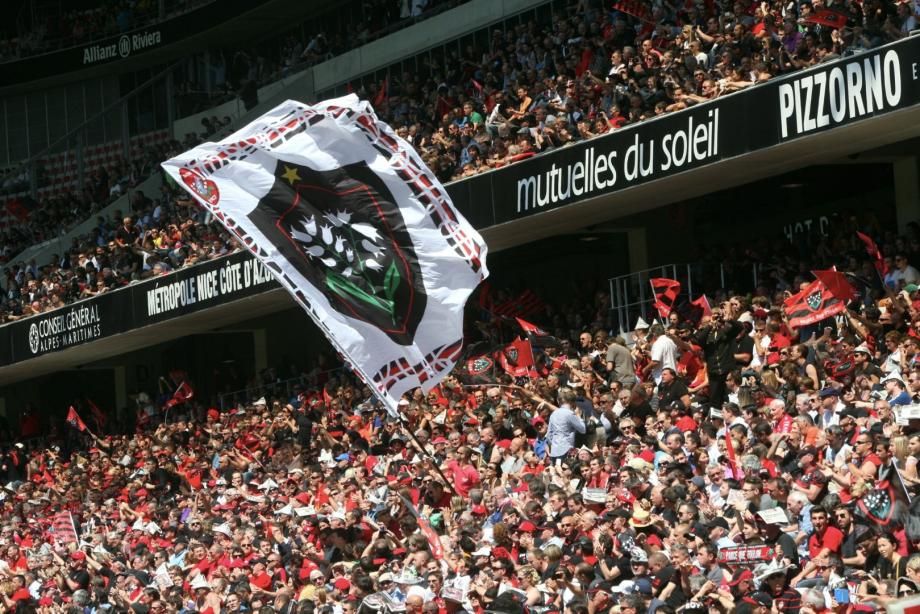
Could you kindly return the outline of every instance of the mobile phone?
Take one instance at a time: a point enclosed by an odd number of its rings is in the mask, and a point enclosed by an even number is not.
[[[839,604],[850,604],[850,591],[846,588],[838,588],[834,590],[833,596],[835,601]]]

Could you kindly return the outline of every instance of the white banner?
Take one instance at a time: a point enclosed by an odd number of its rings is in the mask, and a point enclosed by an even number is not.
[[[411,146],[376,117],[369,104],[352,95],[308,106],[294,101],[285,102],[219,143],[206,143],[162,164],[164,169],[271,270],[369,385],[373,386],[392,411],[403,393],[420,385],[426,392],[453,368],[462,348],[463,309],[470,294],[487,275],[485,244],[478,232],[455,210],[446,191]]]

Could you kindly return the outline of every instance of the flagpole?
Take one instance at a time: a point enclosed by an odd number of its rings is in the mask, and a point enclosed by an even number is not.
[[[387,399],[375,386],[372,379],[355,363],[348,359],[348,355],[339,344],[336,338],[324,323],[310,315],[310,319],[314,321],[323,331],[330,342],[342,357],[344,361],[359,377],[392,417],[396,419],[402,429],[410,438],[422,454],[431,459],[432,465],[447,487],[453,494],[458,495],[452,484],[443,473],[435,458],[423,447],[414,434],[406,425],[406,420],[397,407],[391,407]]]

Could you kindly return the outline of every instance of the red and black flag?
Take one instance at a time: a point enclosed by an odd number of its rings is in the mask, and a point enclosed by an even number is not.
[[[55,541],[59,544],[78,543],[77,529],[72,514],[68,511],[63,511],[54,516],[52,523]]]
[[[817,11],[812,15],[804,19],[804,23],[809,24],[817,24],[829,27],[833,29],[838,29],[846,27],[848,19],[847,15],[831,9],[823,9]]]
[[[505,372],[514,377],[536,377],[532,347],[529,341],[519,338],[497,352],[497,358],[499,364]]]
[[[92,400],[87,397],[86,399],[86,403],[89,408],[95,422],[98,430],[103,430],[106,420],[106,416],[102,411]]]
[[[653,305],[662,319],[667,318],[674,307],[677,298],[680,293],[681,286],[679,282],[675,280],[666,278],[651,278],[650,282],[654,295],[654,301]]]
[[[638,0],[622,0],[613,4],[613,10],[625,13],[638,18],[643,21],[649,22],[651,16],[648,7],[649,3]]]
[[[563,346],[560,340],[538,326],[527,321],[521,318],[514,318],[523,331],[527,333],[528,339],[533,347],[541,348],[554,347],[558,348]]]
[[[438,534],[431,525],[427,517],[419,513],[413,502],[401,494],[399,496],[408,510],[416,519],[420,530],[427,540],[432,556],[437,560],[442,560],[444,557],[444,551]]]
[[[812,271],[816,278],[821,281],[828,290],[834,297],[847,302],[854,300],[856,297],[856,292],[844,273],[838,272],[835,268],[827,270],[816,270]]]
[[[881,467],[879,474],[879,479],[871,484],[868,490],[861,494],[856,500],[858,514],[870,522],[886,530],[890,530],[905,523],[909,516],[910,498],[896,464],[893,462],[886,467]]]
[[[87,426],[80,417],[76,410],[73,406],[70,406],[66,419],[69,424],[80,431],[87,431]]]
[[[457,376],[462,383],[469,385],[494,384],[496,380],[494,373],[495,361],[493,357],[495,347],[486,341],[478,341],[465,346],[459,365]]]
[[[544,301],[531,290],[527,289],[516,297],[505,301],[500,304],[495,306],[493,310],[493,314],[511,317],[518,317],[529,316],[544,309],[546,305]]]
[[[861,232],[856,232],[857,235],[865,245],[866,252],[872,260],[874,266],[878,273],[880,278],[884,278],[888,271],[888,268],[885,263],[884,258],[879,248],[872,238]]]
[[[182,381],[178,386],[172,397],[166,402],[165,406],[166,410],[175,406],[186,403],[194,397],[194,390],[187,381]]]
[[[845,311],[846,303],[832,294],[821,280],[816,280],[802,291],[786,299],[784,303],[784,310],[789,320],[790,326],[796,328],[813,324]]]

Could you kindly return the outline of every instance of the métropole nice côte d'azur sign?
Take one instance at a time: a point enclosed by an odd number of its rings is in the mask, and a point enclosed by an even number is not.
[[[584,159],[576,162],[557,166],[556,162],[551,162],[548,170],[517,180],[517,212],[520,213],[565,201],[575,197],[583,197],[614,187],[622,176],[626,183],[649,177],[655,173],[672,171],[689,164],[693,164],[719,155],[719,109],[713,107],[704,115],[698,112],[688,114],[685,126],[664,135],[657,144],[655,138],[641,140],[642,130],[634,130],[632,143],[625,149],[621,164],[618,150],[606,148],[615,143],[622,143],[625,139],[601,139],[584,148]]]

